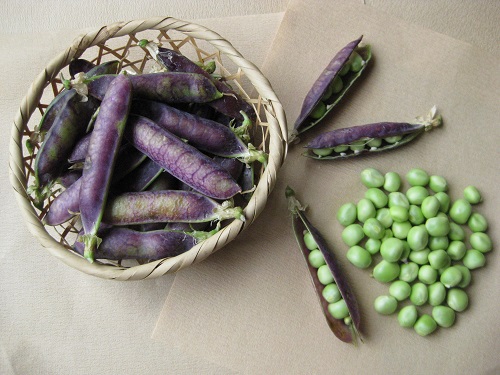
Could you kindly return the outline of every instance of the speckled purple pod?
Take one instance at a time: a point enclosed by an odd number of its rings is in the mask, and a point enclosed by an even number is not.
[[[80,211],[79,202],[80,192],[82,179],[80,178],[72,184],[55,199],[50,206],[49,210],[43,220],[44,224],[53,226],[61,224],[71,219],[74,215]]]

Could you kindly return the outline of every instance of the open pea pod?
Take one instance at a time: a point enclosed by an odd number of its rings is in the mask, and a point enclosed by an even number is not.
[[[348,44],[341,50],[337,53],[317,79],[305,97],[300,114],[295,123],[294,128],[289,137],[289,142],[295,141],[298,135],[318,124],[333,108],[342,98],[352,85],[362,74],[371,58],[371,45],[359,46],[363,36],[362,36]]]
[[[294,191],[288,186],[285,192],[288,202],[288,207],[292,214],[293,229],[298,244],[308,267],[313,285],[322,308],[323,313],[330,328],[337,338],[347,343],[352,343],[356,345],[358,338],[362,341],[359,331],[360,325],[360,315],[358,305],[354,295],[349,285],[346,281],[338,264],[333,254],[328,248],[326,242],[318,231],[310,222],[304,213],[305,207],[296,199]],[[340,293],[346,304],[349,314],[350,322],[348,323],[343,319],[337,319],[332,316],[328,310],[329,303],[323,296],[322,291],[324,286],[320,281],[317,275],[317,270],[309,263],[308,258],[310,251],[307,247],[304,240],[304,232],[307,231],[311,234],[323,256],[327,265],[333,276],[334,281],[338,288]]]

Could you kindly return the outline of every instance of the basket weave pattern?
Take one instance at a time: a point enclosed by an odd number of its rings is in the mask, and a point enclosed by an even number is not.
[[[167,273],[171,273],[204,259],[234,239],[239,233],[250,225],[261,212],[275,183],[277,173],[283,162],[287,151],[286,119],[283,109],[270,84],[257,67],[236,51],[232,45],[218,34],[202,26],[168,17],[116,23],[83,35],[76,39],[72,45],[53,59],[32,84],[15,117],[11,133],[9,169],[11,183],[29,230],[51,254],[70,266],[88,274],[107,279],[126,280],[137,280],[157,277]],[[148,72],[153,63],[146,51],[136,45],[140,39],[155,39],[163,45],[180,52],[193,59],[201,62],[212,60],[216,62],[217,72],[246,100],[255,108],[257,120],[253,129],[261,143],[256,147],[269,153],[268,166],[259,172],[259,182],[248,204],[244,210],[246,222],[235,220],[213,236],[180,255],[143,264],[124,265],[116,262],[96,262],[92,264],[70,250],[72,244],[80,227],[78,217],[62,225],[46,228],[41,221],[57,192],[52,196],[41,210],[36,209],[31,198],[26,190],[33,181],[33,165],[39,145],[35,144],[34,153],[30,154],[24,145],[30,139],[45,110],[52,100],[62,89],[60,73],[70,76],[65,69],[71,60],[82,57],[96,64],[113,59],[121,61],[122,68],[134,73]]]

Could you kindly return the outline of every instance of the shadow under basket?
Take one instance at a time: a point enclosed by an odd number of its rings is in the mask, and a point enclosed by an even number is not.
[[[286,157],[287,147],[287,135],[285,113],[269,82],[255,65],[246,59],[226,40],[216,33],[202,26],[169,17],[115,23],[78,37],[71,46],[52,60],[32,84],[15,117],[11,133],[9,166],[10,179],[28,229],[48,252],[66,264],[85,273],[106,279],[125,280],[138,280],[158,277],[167,273],[172,273],[204,259],[230,242],[253,222],[262,211],[275,184],[278,171]],[[59,226],[45,226],[42,221],[53,199],[58,195],[57,191],[43,203],[43,207],[36,208],[32,196],[26,192],[34,180],[34,161],[40,145],[35,142],[30,150],[25,145],[32,137],[48,105],[63,89],[61,77],[69,78],[68,65],[73,59],[82,58],[97,64],[112,60],[120,60],[122,70],[137,74],[150,72],[155,63],[146,49],[137,45],[141,39],[151,40],[181,53],[192,60],[202,63],[214,61],[216,65],[216,73],[250,104],[255,111],[256,119],[251,129],[256,148],[269,154],[268,166],[256,168],[256,188],[247,200],[244,209],[245,221],[233,220],[219,231],[207,239],[198,243],[188,251],[174,257],[161,259],[142,264],[136,261],[117,261],[97,260],[92,264],[71,249],[81,227],[81,221],[78,216]]]

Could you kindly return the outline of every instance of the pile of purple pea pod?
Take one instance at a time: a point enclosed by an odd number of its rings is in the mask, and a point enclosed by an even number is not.
[[[256,184],[255,163],[267,164],[267,154],[252,146],[249,131],[256,118],[254,109],[227,84],[213,76],[214,64],[197,64],[178,52],[141,41],[141,47],[155,48],[153,57],[161,67],[158,72],[139,74],[120,73],[120,61],[109,61],[96,66],[85,59],[73,60],[68,67],[72,79],[64,82],[66,88],[51,102],[33,136],[27,143],[28,149],[34,152],[34,145],[39,144],[34,163],[35,180],[29,191],[37,208],[49,207],[43,219],[44,224],[54,226],[73,220],[81,221],[82,228],[72,249],[93,263],[97,259],[117,260],[132,259],[145,262],[179,255],[214,233],[230,220],[245,220],[243,208]]]

